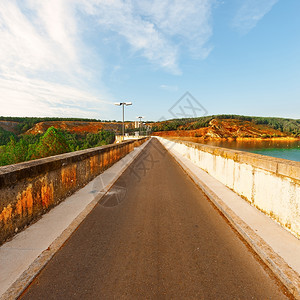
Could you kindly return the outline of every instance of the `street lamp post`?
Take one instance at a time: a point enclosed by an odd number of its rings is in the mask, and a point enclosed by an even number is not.
[[[143,124],[145,128],[145,132],[144,130],[146,136],[148,136],[148,127],[146,125],[148,124],[144,122]]]
[[[121,102],[117,103],[113,103],[118,106],[122,106],[122,141],[124,141],[125,130],[124,117],[124,106],[127,106],[132,105],[132,102]]]
[[[140,116],[136,118],[140,119],[139,120],[139,134],[141,137],[141,121],[143,117],[144,119],[144,116]]]

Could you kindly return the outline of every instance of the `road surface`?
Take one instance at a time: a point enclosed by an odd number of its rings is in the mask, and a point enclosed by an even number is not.
[[[88,216],[23,294],[21,299],[287,299],[287,293],[283,286],[276,280],[268,269],[241,239],[225,219],[156,139],[152,139],[141,154],[119,179],[110,191]]]

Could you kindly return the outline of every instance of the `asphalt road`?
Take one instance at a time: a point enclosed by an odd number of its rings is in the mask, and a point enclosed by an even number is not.
[[[269,270],[249,248],[210,202],[158,141],[153,138],[130,168],[126,170],[111,190],[89,215],[24,293],[21,299],[286,299],[286,290],[273,276]]]

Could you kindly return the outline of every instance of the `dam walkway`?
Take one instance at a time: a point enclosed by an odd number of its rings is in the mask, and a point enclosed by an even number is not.
[[[243,240],[162,145],[156,139],[152,139],[106,194],[23,293],[20,299],[284,299],[289,297],[287,291],[260,259]]]

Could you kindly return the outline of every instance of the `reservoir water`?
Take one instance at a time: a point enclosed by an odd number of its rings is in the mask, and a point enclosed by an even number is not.
[[[251,151],[251,152],[264,155],[291,160],[300,162],[300,148],[290,149],[286,149],[282,148],[284,149],[260,149]]]
[[[294,161],[300,161],[300,140],[294,141],[290,141],[286,140],[286,141],[263,140],[239,141],[216,141],[218,140],[212,141],[204,141],[198,138],[184,138],[184,140],[188,140],[194,142],[227,148],[245,151],[274,157],[281,158]]]

